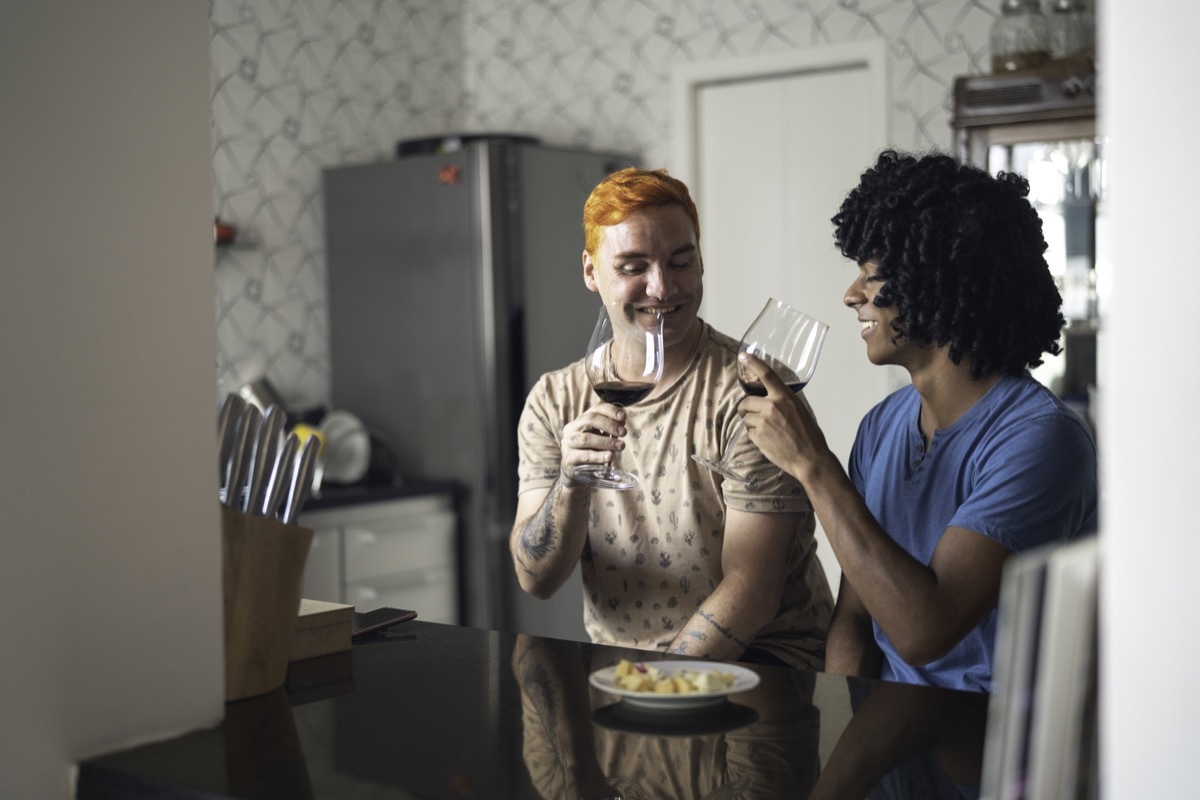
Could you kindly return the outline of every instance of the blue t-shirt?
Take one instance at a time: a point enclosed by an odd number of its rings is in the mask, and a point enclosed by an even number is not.
[[[1015,553],[1096,530],[1098,507],[1097,459],[1094,439],[1082,419],[1028,374],[1020,378],[1005,376],[950,427],[936,431],[926,452],[918,425],[921,398],[911,385],[896,391],[871,410],[860,424],[849,463],[849,475],[879,524],[906,552],[925,565],[948,526],[962,527],[991,538]],[[990,691],[996,620],[995,609],[943,658],[919,667],[905,663],[876,623],[874,637],[885,656],[882,679],[978,691]]]

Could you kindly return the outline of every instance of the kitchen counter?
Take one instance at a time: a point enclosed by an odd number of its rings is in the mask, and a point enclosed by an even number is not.
[[[342,507],[375,502],[447,493],[457,496],[459,489],[457,484],[451,481],[420,479],[404,479],[393,483],[367,483],[348,485],[326,484],[321,488],[320,495],[311,497],[305,505],[304,510],[309,512],[324,509]]]
[[[293,664],[287,688],[230,704],[220,727],[81,762],[76,797],[80,800],[127,798],[447,798],[646,798],[804,798],[821,775],[814,797],[865,797],[871,785],[887,786],[886,797],[960,797],[955,784],[977,785],[988,696],[877,682],[863,682],[825,673],[752,666],[762,681],[752,689],[698,708],[643,709],[589,685],[587,676],[625,656],[671,660],[659,654],[419,621],[401,623],[345,652]]]

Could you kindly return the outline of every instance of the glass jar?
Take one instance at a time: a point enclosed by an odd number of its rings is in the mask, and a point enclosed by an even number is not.
[[[996,73],[1036,67],[1049,59],[1049,35],[1048,22],[1041,9],[1039,0],[1002,0],[1001,15],[993,22],[990,33],[992,72]]]
[[[1054,0],[1048,22],[1050,57],[1056,59],[1069,57],[1094,44],[1095,32],[1094,17],[1084,0]]]

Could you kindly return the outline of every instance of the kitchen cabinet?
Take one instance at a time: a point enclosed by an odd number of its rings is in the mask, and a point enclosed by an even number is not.
[[[1092,396],[1097,392],[1097,355],[1105,295],[1111,283],[1111,266],[1106,259],[1106,181],[1103,138],[1098,134],[1096,122],[1097,80],[1095,54],[1089,50],[1071,58],[1055,60],[1029,70],[957,78],[954,88],[955,109],[951,120],[958,158],[995,174],[1000,171],[1020,173],[1030,181],[1030,200],[1041,218],[1048,247],[1046,258],[1063,298],[1062,312],[1068,323],[1062,338],[1063,353],[1033,371],[1035,376],[1058,394],[1070,405],[1093,422]]]
[[[451,492],[386,499],[312,510],[302,514],[298,522],[314,531],[314,539],[306,566],[303,589],[304,598],[352,604],[359,613],[386,606],[416,610],[422,620],[456,624],[460,623],[457,565],[457,516]]]

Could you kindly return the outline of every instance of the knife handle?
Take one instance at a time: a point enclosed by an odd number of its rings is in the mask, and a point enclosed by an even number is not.
[[[230,458],[232,454],[238,429],[244,412],[245,404],[241,397],[233,393],[227,393],[220,399],[217,416],[217,428],[219,480],[221,489],[227,489],[227,482],[229,475]]]
[[[248,513],[259,514],[264,502],[263,495],[265,483],[269,478],[269,471],[273,465],[280,435],[285,423],[283,411],[276,406],[269,406],[265,414],[255,441],[247,482],[247,492],[241,508]]]
[[[293,523],[296,519],[310,492],[314,475],[317,457],[321,443],[317,437],[310,437],[305,443],[297,458],[290,491],[282,519],[285,524]]]
[[[300,445],[299,437],[293,432],[288,435],[281,449],[274,462],[261,509],[264,516],[271,517],[276,515],[281,501],[284,496],[286,483],[294,471],[296,458]]]
[[[217,458],[218,478],[221,482],[221,488],[227,487],[223,483],[229,475],[229,456],[233,451],[234,435],[241,419],[241,415],[246,403],[239,397],[230,392],[223,397],[217,408]]]
[[[255,406],[247,405],[242,417],[241,426],[238,432],[230,461],[230,470],[226,488],[225,505],[230,508],[239,509],[243,508],[241,491],[244,486],[249,457],[262,422],[262,415]]]

